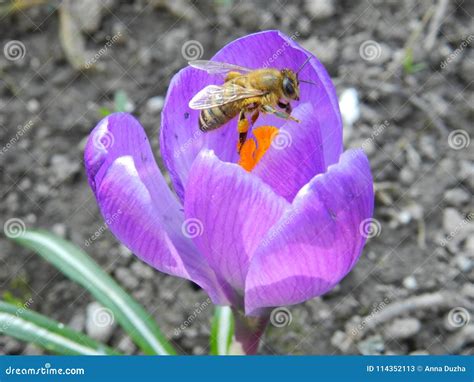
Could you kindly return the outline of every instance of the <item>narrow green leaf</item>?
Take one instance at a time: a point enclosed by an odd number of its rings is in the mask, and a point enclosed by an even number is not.
[[[35,344],[53,353],[64,355],[102,355],[107,354],[116,355],[121,354],[114,350],[80,333],[73,330],[58,322],[48,318],[40,314],[30,311],[27,307],[15,305],[0,301],[0,333],[14,337],[20,340]]]
[[[163,355],[176,354],[175,350],[163,335],[154,321],[139,303],[128,294],[82,250],[66,240],[44,231],[26,230],[23,234],[12,239],[18,243],[34,251],[55,266],[68,277],[85,288],[103,305],[111,310],[115,319],[131,337],[134,341],[145,354],[159,354]]]
[[[122,90],[117,90],[114,94],[114,107],[116,112],[125,112],[127,111],[127,107],[128,99],[127,94]]]
[[[211,351],[210,352],[211,355],[228,355],[234,332],[234,323],[233,314],[231,308],[227,306],[216,306],[214,316],[212,322],[210,342]]]
[[[403,61],[403,66],[405,73],[409,74],[413,74],[419,71],[424,69],[426,66],[426,64],[422,62],[418,63],[415,63],[414,60],[413,50],[412,49],[408,49],[405,51],[405,55]]]
[[[105,117],[111,114],[112,112],[111,110],[104,106],[105,107],[100,107],[98,111],[100,116],[103,117]]]

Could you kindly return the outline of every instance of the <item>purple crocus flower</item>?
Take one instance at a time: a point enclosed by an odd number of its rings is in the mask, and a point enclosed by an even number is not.
[[[267,115],[261,115],[254,126],[255,140],[259,143],[257,126],[278,127],[279,132],[253,168],[243,169],[237,149],[236,119],[211,132],[201,133],[198,127],[199,112],[188,107],[189,100],[200,90],[210,84],[223,84],[223,78],[188,66],[174,76],[171,82],[162,114],[161,155],[170,174],[175,194],[170,190],[154,159],[147,137],[138,121],[127,113],[117,113],[104,118],[91,133],[85,151],[85,163],[89,182],[102,213],[114,235],[141,259],[160,271],[194,281],[206,291],[216,305],[229,305],[248,316],[266,317],[272,307],[299,303],[328,292],[349,272],[358,260],[365,242],[361,224],[372,216],[374,199],[372,178],[368,161],[362,150],[349,150],[342,153],[342,126],[336,93],[328,73],[314,56],[298,75],[313,84],[300,83],[300,101],[294,102],[292,115],[301,122],[286,121]],[[250,68],[274,67],[297,70],[310,54],[290,38],[277,31],[266,31],[247,36],[232,42],[219,51],[212,60],[236,64]]]

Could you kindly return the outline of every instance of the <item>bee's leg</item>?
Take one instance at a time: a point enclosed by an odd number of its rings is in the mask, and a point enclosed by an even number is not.
[[[251,117],[251,121],[250,123],[252,128],[259,116],[259,110],[258,108],[252,113]]]
[[[247,136],[249,128],[249,123],[247,119],[245,114],[245,110],[242,109],[239,114],[237,129],[238,128],[239,135],[238,152],[239,154],[241,150],[241,149],[247,138]]]
[[[291,114],[292,112],[292,107],[290,103],[291,102],[284,103],[286,102],[279,101],[278,104],[279,107],[284,110],[287,114]]]
[[[288,120],[292,120],[296,122],[300,122],[299,120],[291,116],[291,114],[285,112],[281,112],[277,110],[273,107],[269,105],[265,105],[263,106],[262,107],[263,111],[274,115],[277,117]]]

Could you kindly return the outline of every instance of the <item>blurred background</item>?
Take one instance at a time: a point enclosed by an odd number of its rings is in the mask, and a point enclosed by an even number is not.
[[[120,108],[136,114],[149,135],[157,160],[161,164],[158,142],[161,110],[170,78],[191,59],[207,59],[232,39],[260,30],[280,29],[323,61],[336,85],[344,117],[344,141],[346,147],[363,147],[370,159],[376,187],[376,213],[366,232],[370,239],[357,266],[333,292],[298,306],[288,307],[292,320],[286,327],[270,327],[260,352],[267,354],[472,354],[474,342],[473,306],[474,302],[474,210],[473,205],[474,173],[473,126],[474,30],[473,26],[474,2],[437,0],[429,1],[327,0],[289,1],[189,0],[79,1],[16,0],[0,2],[0,223],[4,230],[13,223],[30,228],[43,228],[74,242],[88,253],[153,314],[165,334],[182,353],[207,354],[212,306],[203,292],[190,282],[162,274],[136,259],[106,228],[86,179],[82,161],[84,145],[89,132],[103,116]],[[132,355],[138,351],[122,330],[112,324],[96,326],[91,316],[98,307],[90,295],[39,257],[0,236],[0,298],[52,317]],[[0,354],[43,354],[39,348],[0,335]],[[184,331],[179,325],[188,321]]]

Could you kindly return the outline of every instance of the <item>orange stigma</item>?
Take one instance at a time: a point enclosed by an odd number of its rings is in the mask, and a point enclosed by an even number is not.
[[[245,141],[241,149],[239,163],[245,170],[251,172],[269,148],[278,131],[277,127],[271,126],[261,126],[254,129],[253,132],[255,139],[251,138]]]

